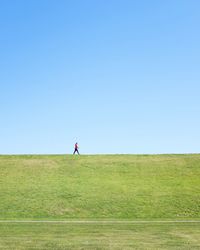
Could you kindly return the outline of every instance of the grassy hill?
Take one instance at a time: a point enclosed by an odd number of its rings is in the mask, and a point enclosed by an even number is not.
[[[144,156],[130,155],[84,156],[45,155],[43,156],[0,156],[0,195],[1,199],[0,208],[0,219],[47,219],[84,218],[99,219],[103,218],[114,219],[173,219],[171,218],[181,219],[200,218],[200,186],[199,182],[200,172],[200,155],[157,155],[153,156],[149,155]]]
[[[200,220],[200,154],[194,155],[95,155],[91,156],[55,155],[0,156],[0,220],[103,220],[181,220]],[[198,236],[200,232],[200,224],[180,225],[158,225],[154,226],[136,225],[98,225],[60,225],[56,224],[53,226],[32,224],[17,224],[13,222],[13,224],[0,223],[0,249],[30,249],[35,245],[40,249],[134,249],[170,249],[178,246],[182,249],[188,249],[188,244],[194,249],[200,249],[200,241]],[[61,238],[57,239],[58,234]]]

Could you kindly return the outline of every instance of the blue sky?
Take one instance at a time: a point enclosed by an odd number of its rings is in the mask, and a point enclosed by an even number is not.
[[[0,109],[1,113],[0,134],[0,154],[35,154],[72,153],[74,142],[79,141],[80,154],[110,153],[196,153],[200,151],[200,97],[200,35],[199,31],[200,23],[200,2],[196,0],[171,0],[167,1],[153,0],[83,0],[2,0],[0,8],[0,91]]]

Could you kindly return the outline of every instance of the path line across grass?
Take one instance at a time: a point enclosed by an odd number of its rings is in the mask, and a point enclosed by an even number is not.
[[[106,220],[65,220],[61,221],[41,220],[0,220],[0,223],[41,223],[64,224],[153,224],[160,223],[162,224],[167,223],[171,224],[176,223],[200,223],[200,220],[168,220],[148,221],[149,220],[145,221],[146,220],[140,221],[133,221],[113,220],[108,221]]]

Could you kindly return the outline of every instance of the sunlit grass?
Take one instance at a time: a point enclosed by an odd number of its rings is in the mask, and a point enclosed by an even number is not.
[[[200,155],[98,155],[90,156],[50,155],[0,156],[0,220],[113,220],[146,220],[150,221],[165,220],[200,220]],[[200,223],[177,223],[128,224],[82,224],[14,223],[2,222],[0,226],[0,249],[84,249],[200,249]]]

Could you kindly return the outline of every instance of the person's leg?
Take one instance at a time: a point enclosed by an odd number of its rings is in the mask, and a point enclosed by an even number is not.
[[[75,154],[77,151],[78,155],[79,153],[78,149],[75,149],[73,154]]]

